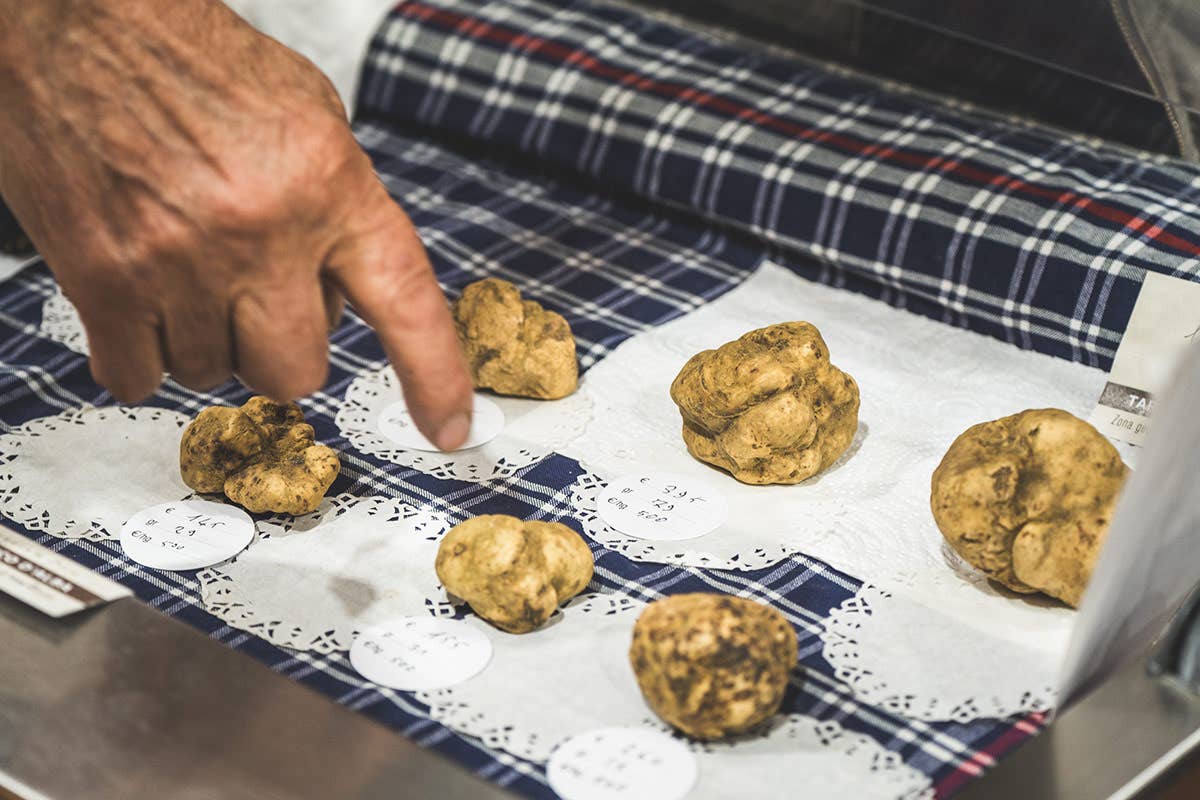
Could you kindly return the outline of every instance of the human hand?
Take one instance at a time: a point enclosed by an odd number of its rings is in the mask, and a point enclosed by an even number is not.
[[[138,401],[158,388],[164,369],[189,388],[208,389],[235,373],[253,390],[287,401],[323,386],[328,370],[328,322],[343,294],[380,336],[419,429],[443,449],[460,445],[468,432],[472,387],[443,296],[413,224],[389,196],[352,135],[333,87],[309,61],[250,27],[218,0],[180,0],[167,5],[149,0],[0,0],[0,191],[78,309],[88,336],[94,377],[120,400]]]

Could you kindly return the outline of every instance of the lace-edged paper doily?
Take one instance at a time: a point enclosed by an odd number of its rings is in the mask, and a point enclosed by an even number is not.
[[[544,762],[557,744],[572,736],[600,727],[647,724],[654,716],[643,701],[627,659],[633,626],[645,603],[620,594],[594,594],[580,596],[560,610],[542,629],[518,636],[499,631],[472,614],[465,620],[486,634],[493,643],[493,659],[487,668],[476,677],[450,688],[417,694],[417,699],[428,704],[433,718],[451,728],[482,740],[486,745],[531,761]]]
[[[814,497],[816,502],[826,506],[824,517],[810,511],[809,522],[797,525],[797,518],[786,515],[784,487],[753,487],[764,491],[752,493],[733,487],[710,469],[706,477],[710,485],[718,487],[729,504],[729,521],[712,532],[692,539],[674,541],[646,539],[631,536],[609,527],[597,512],[597,502],[607,482],[595,474],[585,469],[570,488],[573,513],[582,524],[586,533],[609,549],[615,550],[634,560],[727,570],[752,570],[770,566],[802,550],[807,537],[835,534],[837,524],[846,512],[839,508],[841,495]],[[705,473],[690,469],[682,473],[699,478]],[[673,462],[665,471],[678,472]],[[748,519],[757,524],[746,525]]]
[[[326,499],[315,513],[299,517],[279,517],[260,523],[258,540],[235,560],[198,573],[204,607],[234,627],[259,636],[278,646],[327,653],[349,649],[358,631],[403,616],[421,614],[450,615],[454,612],[433,570],[439,540],[450,526],[443,515],[386,498],[359,498],[341,495]]]
[[[433,718],[455,730],[482,740],[486,745],[538,763],[546,761],[557,745],[572,737],[599,728],[629,726],[664,727],[644,703],[627,657],[633,627],[645,604],[621,594],[589,594],[571,601],[547,626],[530,634],[512,635],[498,631],[471,614],[466,620],[493,642],[493,660],[481,674],[447,689],[417,693],[417,699],[428,704]],[[838,787],[846,798],[931,798],[928,779],[865,735],[846,733],[839,724],[794,714],[779,716],[763,731],[724,743],[690,743],[700,765],[700,779],[688,797],[699,800],[738,797],[789,798],[795,796],[796,784],[778,781],[781,774],[801,776],[805,784],[822,787],[822,795],[839,796],[824,787]]]
[[[722,800],[734,797],[754,798],[758,800],[787,800],[810,794],[804,787],[812,787],[814,796],[860,800],[932,800],[934,793],[928,777],[903,762],[898,754],[888,751],[868,736],[846,731],[836,721],[824,721],[798,714],[787,714],[773,719],[766,731],[727,742],[694,745],[699,766],[700,778],[687,800]]]
[[[968,722],[981,717],[1003,718],[1016,714],[1049,709],[1054,704],[1054,688],[1060,659],[1056,654],[1035,651],[965,628],[961,623],[869,585],[862,586],[856,596],[842,603],[822,622],[823,655],[834,668],[836,677],[848,685],[860,701],[905,717],[934,721]]]
[[[505,414],[505,428],[495,439],[477,448],[448,453],[402,449],[380,432],[379,417],[391,404],[404,401],[398,381],[390,366],[381,370],[356,378],[348,388],[343,405],[336,415],[336,422],[341,432],[356,449],[379,458],[426,472],[443,479],[476,480],[511,476],[517,471],[537,462],[583,431],[589,416],[590,404],[580,392],[558,401],[544,401],[496,396],[492,398]]]
[[[77,310],[59,288],[43,304],[40,332],[43,336],[60,343],[72,351],[84,355],[89,355],[89,349],[85,330]]]
[[[193,492],[183,483],[179,471],[179,440],[190,418],[178,412],[148,407],[89,407],[31,421],[0,437],[0,513],[24,527],[66,538],[104,539],[117,537],[124,522],[135,513],[148,507],[190,496]]]
[[[580,391],[590,399],[593,413],[585,431],[559,451],[580,461],[587,471],[573,488],[576,511],[589,536],[635,560],[725,569],[758,570],[799,552],[951,615],[968,625],[1039,648],[1065,648],[1072,618],[1070,610],[1020,601],[946,560],[928,505],[930,476],[952,441],[969,426],[1031,407],[1058,407],[1086,415],[1106,377],[1098,370],[1026,351],[983,336],[959,330],[852,293],[808,282],[780,267],[767,263],[741,286],[695,312],[627,340],[591,369]],[[682,440],[680,415],[669,395],[669,385],[688,358],[764,325],[787,320],[807,320],[818,326],[829,346],[832,361],[855,377],[861,389],[860,427],[853,445],[838,463],[824,473],[796,486],[748,486],[690,456]],[[598,519],[594,504],[602,483],[623,475],[666,471],[700,479],[722,490],[729,507],[728,521],[711,533],[683,541],[640,540],[615,532]]]

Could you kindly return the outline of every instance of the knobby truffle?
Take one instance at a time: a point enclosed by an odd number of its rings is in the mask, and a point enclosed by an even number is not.
[[[851,444],[858,426],[859,390],[854,380],[829,362],[829,350],[816,327],[806,322],[788,322],[757,329],[716,349],[698,353],[685,364],[669,391],[683,418],[683,438],[691,455],[725,470],[741,482],[752,484],[795,484],[811,477],[830,467]]]
[[[593,558],[590,550],[579,534],[562,524],[522,520],[506,515],[484,515],[467,520],[451,529],[439,546],[435,566],[437,574],[447,592],[466,601],[479,616],[498,628],[511,633],[526,633],[543,625],[560,605],[581,592],[590,582],[593,572]]]
[[[280,404],[256,395],[239,408],[213,407],[203,410],[183,433],[180,451],[181,474],[185,483],[195,491],[203,493],[223,492],[229,499],[250,511],[301,514],[315,511],[341,468],[336,451],[314,442],[314,429],[305,422],[300,408],[294,403]]]
[[[799,648],[794,630],[778,611],[760,603],[724,595],[697,593],[671,596],[648,605],[635,624],[629,657],[639,686],[648,704],[661,719],[692,738],[715,739],[745,732],[772,716],[781,704],[791,671],[796,664]]]
[[[496,278],[489,278],[467,285],[453,308],[455,323],[476,387],[490,389],[499,394],[544,399],[558,399],[574,393],[578,382],[575,342],[569,325],[561,315],[545,309],[535,301],[523,300],[514,284]]]
[[[1116,448],[1090,424],[1058,408],[1026,411],[969,428],[955,440],[932,476],[931,508],[936,523],[950,545],[966,561],[993,580],[1019,593],[1042,592],[1077,607],[1092,573],[1127,472]]]

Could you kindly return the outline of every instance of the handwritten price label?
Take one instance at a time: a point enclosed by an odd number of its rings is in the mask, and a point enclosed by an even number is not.
[[[484,633],[464,622],[430,617],[406,617],[362,632],[353,644],[349,654],[352,667],[370,682],[391,688],[409,691],[431,690],[448,687],[469,679],[484,669],[492,657],[492,644]]]
[[[200,500],[189,500],[162,504],[138,512],[123,525],[120,535],[120,543],[127,556],[143,566],[163,570],[195,570],[227,560],[249,545],[254,535],[254,523],[242,509],[220,503]]]
[[[723,495],[707,482],[672,472],[624,476],[612,482],[601,492],[598,502],[598,514],[608,526],[622,533],[642,539],[675,541],[695,538],[709,533],[724,524],[728,516],[728,505]]]
[[[438,448],[418,430],[404,402],[398,401],[386,407],[379,416],[378,427],[381,434],[398,446],[405,449],[439,452]],[[497,404],[487,397],[477,394],[474,398],[472,424],[467,440],[458,450],[472,449],[488,443],[501,433],[505,425],[504,413]]]
[[[649,729],[613,727],[596,730],[570,738],[554,751],[546,767],[550,787],[565,800],[642,800],[649,797],[658,800],[680,800],[690,791],[697,778],[698,770],[695,758],[685,745],[665,733]]]

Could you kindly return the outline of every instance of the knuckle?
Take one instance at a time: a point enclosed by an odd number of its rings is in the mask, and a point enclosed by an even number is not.
[[[304,172],[304,177],[315,185],[339,184],[343,186],[360,187],[365,178],[377,182],[370,160],[354,138],[335,92],[333,98],[337,105],[337,113],[326,112],[309,115],[295,130],[294,139],[298,159],[310,168]]]
[[[243,383],[253,390],[266,395],[279,402],[288,402],[312,394],[324,386],[327,374],[327,365],[321,361],[313,365],[291,370],[285,373],[273,373],[248,372],[239,376]]]
[[[81,249],[87,257],[72,264],[54,264],[55,277],[69,299],[84,313],[98,300],[105,304],[116,298],[129,298],[137,288],[136,274],[139,268],[131,261],[129,252],[123,248],[119,250],[109,247],[90,247],[85,243],[81,243]]]
[[[302,396],[310,394],[318,390],[324,386],[328,375],[328,358],[314,356],[302,360],[292,374],[293,388],[297,396]]]
[[[348,115],[344,104],[341,99],[333,82],[320,70],[316,70],[316,78],[319,95],[330,110],[337,114],[340,119],[345,119]]]
[[[173,367],[170,373],[173,380],[185,387],[195,391],[206,391],[214,388],[225,382],[229,376],[229,371],[221,371],[185,366],[183,367]]]
[[[233,373],[227,358],[212,349],[206,349],[173,356],[169,365],[170,376],[178,383],[190,389],[201,391],[213,388],[225,382]]]
[[[119,253],[113,253],[109,258],[119,260],[121,267],[113,271],[123,273],[127,280],[137,283],[154,278],[163,265],[193,251],[198,243],[196,235],[189,227],[170,213],[159,210],[151,210],[139,214],[132,229],[134,233],[123,241]]]
[[[289,205],[286,193],[278,191],[278,184],[250,175],[244,175],[235,179],[214,182],[205,200],[205,216],[212,221],[212,228],[221,231],[248,232],[260,232],[270,228],[288,217]]]
[[[160,385],[161,379],[155,379],[148,374],[139,375],[108,367],[103,363],[92,359],[91,364],[91,372],[96,383],[106,389],[114,398],[123,403],[136,403],[149,397]]]
[[[358,168],[366,157],[355,141],[344,116],[329,107],[310,113],[271,121],[268,126],[278,128],[283,145],[267,163],[243,155],[236,169],[228,169],[215,181],[210,173],[199,174],[194,181],[197,199],[193,209],[211,230],[239,233],[262,233],[300,221],[307,223],[323,217],[322,209],[337,205],[338,194],[329,192],[329,186],[346,186],[344,174],[351,167]]]
[[[300,220],[307,220],[317,215],[315,209],[332,202],[326,188],[337,184],[336,171],[345,158],[340,154],[345,145],[339,141],[348,135],[323,120],[326,115],[317,115],[302,123],[288,126],[288,146],[271,164],[269,170],[261,168],[242,169],[224,179],[208,182],[203,191],[201,211],[215,230],[259,233]]]
[[[296,140],[301,150],[319,152],[323,154],[337,156],[362,155],[361,149],[357,146],[345,117],[327,111],[307,115],[296,131]],[[340,110],[342,106],[331,84],[326,81],[327,92],[326,96],[337,103],[336,108]]]
[[[322,359],[307,359],[280,377],[279,382],[281,390],[285,391],[292,399],[309,395],[318,390],[324,385],[327,374],[327,363]]]

